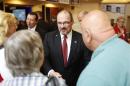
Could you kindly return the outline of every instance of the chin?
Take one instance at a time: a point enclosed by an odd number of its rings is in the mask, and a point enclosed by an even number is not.
[[[60,32],[64,35],[68,33],[66,31],[62,31]]]

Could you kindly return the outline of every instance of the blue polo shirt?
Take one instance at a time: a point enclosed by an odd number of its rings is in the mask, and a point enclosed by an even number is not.
[[[115,35],[100,45],[93,53],[92,58],[90,62],[86,68],[84,69],[79,78],[77,84],[77,86],[130,86],[130,45],[121,39],[116,36],[118,35]]]

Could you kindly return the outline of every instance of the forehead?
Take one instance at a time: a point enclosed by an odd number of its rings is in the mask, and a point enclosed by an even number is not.
[[[63,12],[59,13],[57,17],[57,21],[62,21],[60,22],[65,21],[71,21],[70,14],[67,12]]]

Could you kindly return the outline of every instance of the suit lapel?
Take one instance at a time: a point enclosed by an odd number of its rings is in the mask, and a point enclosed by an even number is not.
[[[74,56],[72,55],[76,55],[73,53],[75,53],[76,47],[78,43],[77,37],[75,32],[73,30],[72,32],[72,38],[70,51],[68,62],[68,66],[71,62],[72,64],[72,62],[74,59],[73,60]]]
[[[64,63],[62,51],[61,40],[60,34],[57,30],[55,37],[55,45],[54,43],[55,47],[55,51],[59,53],[59,59],[56,60],[60,60],[57,62],[61,62],[61,65],[65,66],[64,65]]]

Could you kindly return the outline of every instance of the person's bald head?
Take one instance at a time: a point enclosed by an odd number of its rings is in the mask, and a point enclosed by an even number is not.
[[[86,45],[89,49],[94,50],[103,42],[109,38],[114,35],[114,31],[111,25],[110,20],[106,13],[103,12],[98,10],[95,10],[88,13],[88,14],[84,16],[84,18],[81,23],[82,33],[84,41]]]

